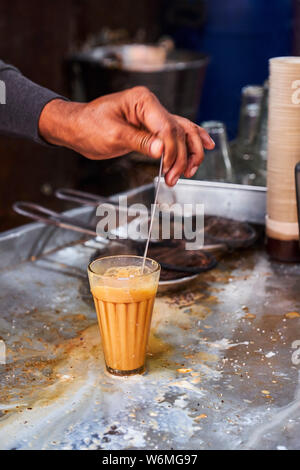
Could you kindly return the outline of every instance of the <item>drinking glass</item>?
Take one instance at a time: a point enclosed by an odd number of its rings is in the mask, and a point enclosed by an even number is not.
[[[195,175],[195,179],[224,182],[234,182],[234,177],[231,160],[231,155],[226,130],[224,123],[217,121],[205,121],[201,125],[209,134],[215,143],[215,148],[209,151],[205,151],[205,158]]]
[[[115,375],[124,376],[143,373],[145,369],[145,359],[154,302],[158,286],[160,271],[160,265],[150,258],[146,258],[144,268],[142,272],[143,257],[131,255],[118,255],[99,258],[91,262],[88,267],[88,273],[91,291],[94,299],[102,341],[106,366],[108,372]]]

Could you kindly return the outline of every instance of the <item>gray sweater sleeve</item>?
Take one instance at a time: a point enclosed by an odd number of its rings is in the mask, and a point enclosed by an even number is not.
[[[14,67],[5,63],[0,60],[0,134],[10,135],[17,137],[23,137],[45,145],[49,145],[39,136],[38,127],[39,118],[42,110],[47,103],[56,98],[67,99],[53,92],[34,83],[22,75],[20,71]]]

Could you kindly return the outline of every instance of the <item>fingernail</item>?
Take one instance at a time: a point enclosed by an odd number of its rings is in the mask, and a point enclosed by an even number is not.
[[[154,157],[158,157],[160,156],[162,152],[162,148],[163,144],[161,140],[159,139],[155,139],[152,143],[150,147],[150,151],[151,153]]]
[[[215,144],[214,140],[210,137],[209,137],[212,144],[215,145]]]
[[[190,173],[190,177],[194,176],[195,174],[198,169],[198,168],[199,167],[195,166],[191,169]]]

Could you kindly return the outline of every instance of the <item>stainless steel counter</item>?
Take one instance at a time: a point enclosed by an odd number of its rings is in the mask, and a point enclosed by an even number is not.
[[[0,364],[0,449],[198,449],[300,449],[300,365],[291,343],[300,339],[300,265],[286,265],[270,262],[261,246],[229,256],[221,261],[217,269],[202,275],[185,290],[158,296],[155,306],[147,363],[146,375],[127,378],[115,378],[106,374],[103,359],[95,311],[89,294],[86,267],[98,244],[94,241],[80,241],[77,234],[30,224],[0,236],[0,336],[6,347],[6,364]],[[146,199],[150,189],[131,192],[132,201]],[[83,208],[71,212],[87,220],[93,215],[91,209]]]

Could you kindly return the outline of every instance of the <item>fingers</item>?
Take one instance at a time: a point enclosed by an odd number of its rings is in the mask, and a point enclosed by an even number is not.
[[[163,141],[159,138],[146,131],[141,130],[137,129],[132,126],[128,125],[124,125],[122,134],[127,146],[130,150],[136,151],[153,158],[159,158],[162,156],[164,147]]]
[[[125,126],[122,133],[127,147],[133,150],[140,152],[153,158],[160,158],[164,152],[164,165],[163,169],[167,185],[174,186],[182,174],[188,178],[193,177],[204,158],[204,152],[203,148],[212,149],[215,145],[205,130],[187,120],[181,118],[179,126],[177,123],[168,124],[158,137],[146,131],[137,129],[132,126]]]
[[[184,176],[188,178],[192,177],[196,172],[198,168],[203,161],[204,157],[204,148],[209,150],[213,149],[215,145],[213,141],[210,137],[206,130],[200,127],[188,120],[182,117],[176,116],[176,120],[178,121],[185,131],[186,139],[186,143],[188,154],[188,162],[186,170]]]
[[[132,132],[128,133],[128,137],[132,142],[130,147],[154,158],[159,158],[164,151],[164,165],[163,169],[165,176],[165,180],[168,185],[173,186],[177,182],[179,177],[183,174],[187,177],[193,176],[204,158],[204,149],[214,149],[214,143],[206,131],[187,119],[168,113],[155,96],[150,91],[143,87],[137,87],[128,91],[126,97],[128,100],[124,109],[124,113],[131,128]]]
[[[188,152],[188,162],[186,170],[184,176],[188,178],[194,176],[199,166],[203,161],[204,157],[203,142],[201,135],[199,126],[185,119],[180,118],[179,121],[184,129],[186,138],[186,144]],[[206,133],[206,131],[202,130]],[[209,141],[210,139],[208,135]],[[206,135],[203,136],[206,137]]]
[[[212,150],[215,146],[215,143],[206,130],[199,126],[197,126],[198,128],[199,134],[201,138],[204,148],[208,150]]]
[[[187,132],[186,137],[187,144],[189,152],[189,156],[187,168],[184,174],[185,177],[190,178],[195,175],[200,165],[204,159],[204,154],[202,142],[200,135],[197,129],[193,128],[190,132]]]
[[[174,117],[164,108],[156,97],[148,90],[144,87],[137,87],[128,91],[127,97],[129,101],[127,105],[124,109],[126,117],[130,123],[137,128],[141,128],[145,129],[151,134],[157,137],[163,141],[164,161],[164,174],[168,174],[178,157],[178,150],[180,160],[172,172],[172,179],[177,177],[178,166],[185,167],[185,152],[182,147],[185,137],[180,125],[178,125]],[[170,184],[171,177],[169,176],[167,180]]]
[[[172,186],[176,184],[180,176],[186,171],[187,163],[187,150],[184,130],[179,127],[176,130],[176,136],[174,140],[176,144],[175,147],[173,141],[173,148],[168,147],[166,143],[165,145],[164,162],[165,172],[164,172],[167,185]],[[173,166],[169,167],[169,162],[172,161],[172,165]],[[169,155],[172,152],[171,159]],[[167,160],[168,155],[169,156],[169,160]],[[173,149],[175,151],[173,154]]]
[[[172,115],[168,113],[155,96],[150,91],[143,87],[137,87],[134,90],[138,104],[134,107],[135,111],[135,116],[131,115],[130,119],[133,125],[142,127],[149,131],[152,135],[158,136],[163,142],[164,162],[163,171],[165,175],[170,171],[178,157],[178,145],[180,150],[180,157],[183,161],[180,163],[184,166],[185,153],[181,150],[182,148],[180,141],[184,142],[184,136],[182,130]],[[173,171],[173,175],[172,178],[176,178],[178,164]],[[170,182],[170,175],[166,180]]]
[[[164,127],[160,133],[162,139],[164,144],[164,156],[163,173],[166,175],[172,167],[176,160],[177,156],[177,148],[178,144],[177,139],[177,130],[175,126],[171,123],[167,121]]]
[[[165,180],[168,185],[172,186],[176,184],[180,176],[186,171],[187,163],[187,151],[185,133],[179,126],[168,126],[160,135],[160,137],[154,136],[150,133],[146,131],[137,129],[135,127],[127,125],[129,126],[124,126],[122,133],[127,147],[133,150],[140,152],[153,158],[160,158],[164,153],[164,162],[163,171],[165,176]]]
[[[173,186],[178,180],[181,174],[185,172],[187,164],[187,151],[184,131],[178,126],[167,126],[160,135],[160,137],[154,136],[145,130],[141,130],[129,125],[122,125],[122,129],[119,123],[118,135],[128,149],[140,152],[153,158],[160,158],[164,153],[164,164],[163,171],[165,175],[165,181],[169,186]]]

